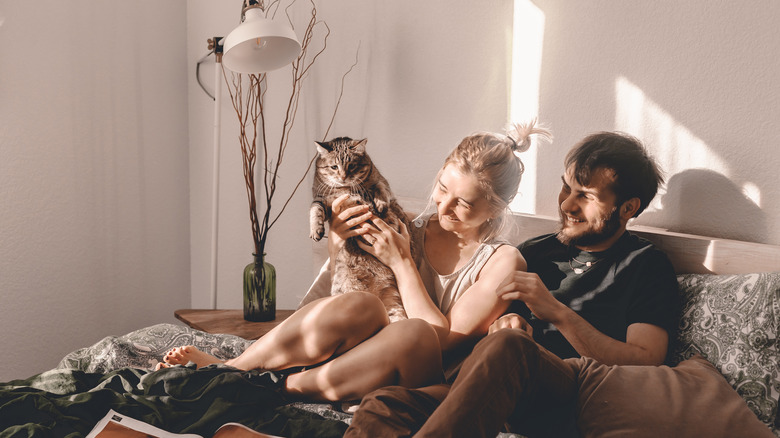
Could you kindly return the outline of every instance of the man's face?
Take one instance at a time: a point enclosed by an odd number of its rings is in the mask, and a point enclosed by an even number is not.
[[[608,169],[597,169],[594,173],[588,186],[582,186],[573,178],[573,168],[569,168],[562,177],[562,187],[558,198],[561,227],[557,237],[561,242],[567,245],[573,245],[583,250],[596,251],[604,250],[611,245],[616,235],[623,227],[617,202],[617,198],[611,187],[614,176],[612,171]]]

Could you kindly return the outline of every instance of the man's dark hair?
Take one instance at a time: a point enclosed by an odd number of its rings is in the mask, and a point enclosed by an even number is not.
[[[588,186],[595,171],[602,169],[607,169],[614,172],[614,181],[611,187],[617,197],[617,206],[630,199],[636,197],[640,200],[640,206],[634,216],[638,216],[645,209],[655,196],[660,185],[664,182],[664,178],[657,164],[638,139],[628,134],[617,132],[600,132],[588,136],[575,146],[567,155],[565,159],[566,170],[573,167],[573,177],[580,185]]]

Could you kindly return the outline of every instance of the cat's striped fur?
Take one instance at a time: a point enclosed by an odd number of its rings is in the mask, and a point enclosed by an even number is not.
[[[348,192],[351,202],[370,205],[373,213],[398,230],[401,223],[405,223],[410,230],[410,222],[391,191],[388,182],[380,173],[366,153],[366,140],[353,140],[348,137],[339,137],[326,142],[317,142],[318,155],[316,162],[313,187],[313,200],[310,210],[310,237],[318,242],[323,236],[325,231],[324,225],[330,218],[332,201]],[[354,238],[350,238],[335,258],[333,266],[331,295],[360,291],[374,293],[380,298],[387,310],[391,322],[406,318],[395,278],[391,270],[377,259],[359,248]],[[412,255],[417,252],[412,243]]]

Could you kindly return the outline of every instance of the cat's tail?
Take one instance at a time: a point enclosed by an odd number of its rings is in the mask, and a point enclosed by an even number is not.
[[[552,141],[553,137],[551,131],[543,127],[537,125],[537,119],[536,118],[524,123],[512,123],[507,129],[507,135],[514,143],[513,151],[518,152],[524,152],[530,148],[532,136],[538,136],[550,142]]]

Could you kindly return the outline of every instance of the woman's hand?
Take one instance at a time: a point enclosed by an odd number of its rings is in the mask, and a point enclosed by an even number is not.
[[[349,194],[344,194],[335,199],[332,204],[332,212],[329,227],[328,242],[331,259],[343,247],[346,240],[351,237],[365,235],[372,227],[367,221],[374,216],[369,210],[369,205],[355,204],[349,201]]]
[[[488,334],[491,334],[502,329],[509,328],[518,328],[526,331],[529,335],[533,335],[533,328],[524,318],[517,314],[511,313],[502,316],[498,319],[489,327]]]
[[[408,229],[404,223],[400,223],[400,232],[395,231],[391,226],[378,217],[374,217],[366,223],[371,224],[363,237],[364,242],[358,241],[359,247],[375,257],[384,264],[394,270],[400,264],[411,260],[411,248],[410,250],[411,238]]]

